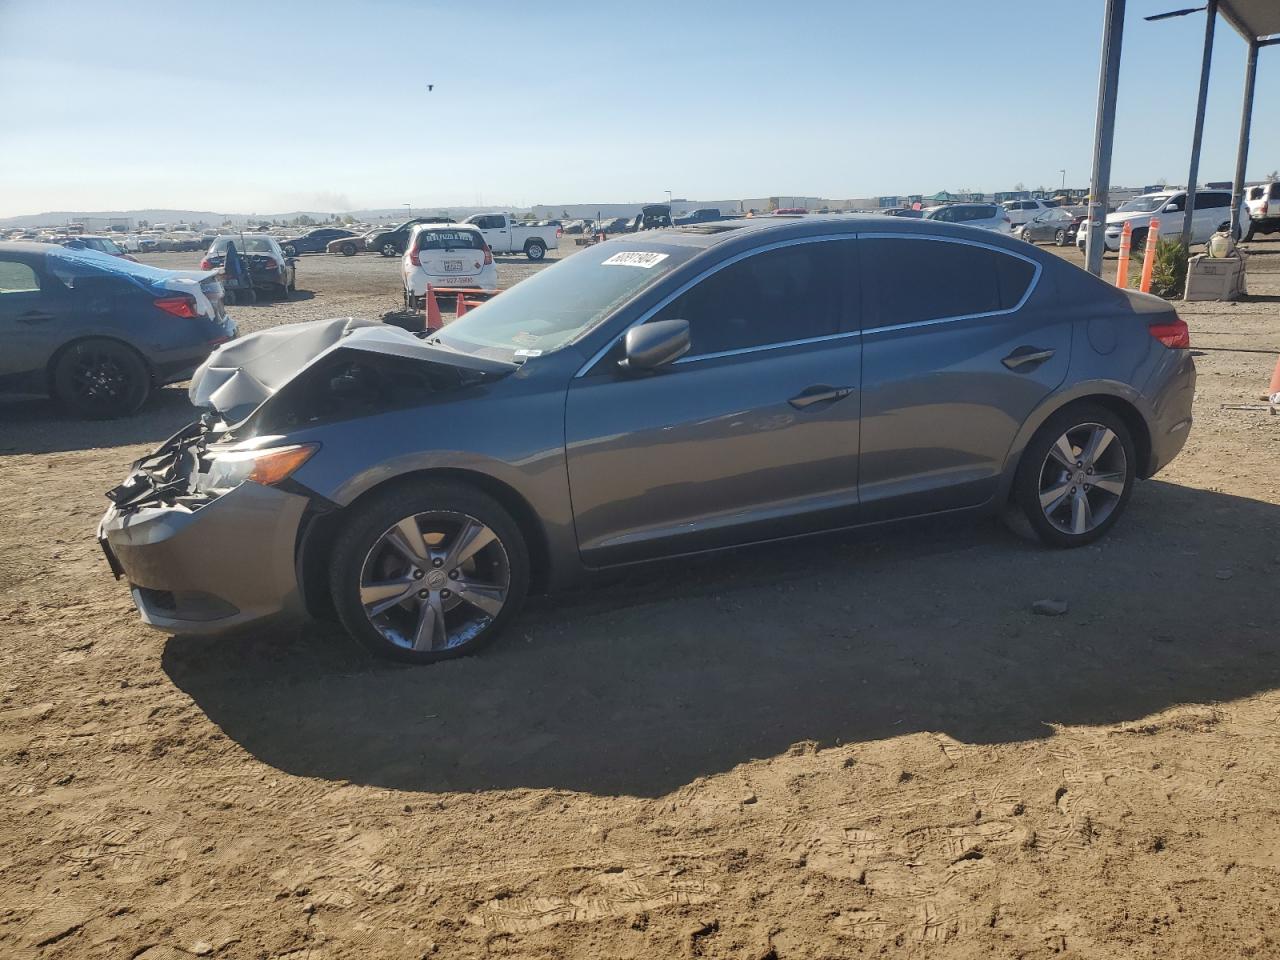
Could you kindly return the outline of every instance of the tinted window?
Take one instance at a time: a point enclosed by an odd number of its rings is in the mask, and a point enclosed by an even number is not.
[[[1201,191],[1196,194],[1195,204],[1197,209],[1225,208],[1230,206],[1230,195],[1223,192],[1209,192]]]
[[[38,291],[40,287],[37,276],[32,268],[25,263],[9,260],[0,260],[0,294]]]
[[[652,320],[683,319],[689,321],[691,334],[691,356],[695,356],[836,334],[841,330],[842,288],[847,275],[840,265],[840,242],[815,242],[776,249],[745,258],[704,279],[662,309]]]
[[[1025,293],[1035,270],[1027,261],[983,247],[960,243],[910,238],[861,240],[862,276],[874,278],[878,325],[892,325],[991,312],[1014,307]]]
[[[1271,199],[1280,199],[1280,182],[1275,182],[1270,185],[1270,191],[1269,195]]]
[[[957,208],[956,214],[956,222],[962,222],[994,218],[997,214],[996,207],[989,205],[978,205],[973,206]],[[1035,205],[1031,205],[1033,209]]]

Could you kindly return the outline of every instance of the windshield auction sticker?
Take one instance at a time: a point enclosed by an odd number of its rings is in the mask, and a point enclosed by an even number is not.
[[[652,268],[670,255],[663,253],[635,251],[618,252],[603,261],[601,265],[619,265],[637,267],[647,269]]]

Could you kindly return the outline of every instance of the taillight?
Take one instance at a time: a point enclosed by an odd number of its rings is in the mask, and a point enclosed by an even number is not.
[[[194,318],[198,316],[194,298],[185,296],[159,298],[154,301],[154,306],[163,311],[179,318]]]
[[[561,227],[557,227],[556,231],[556,235],[557,239],[563,238],[563,230]]]
[[[485,266],[492,265],[494,261],[491,249],[486,245],[484,248],[484,258],[483,262]]]
[[[419,252],[416,248],[410,249],[409,257],[410,261],[413,266],[421,266]]]
[[[1175,317],[1173,321],[1149,324],[1148,329],[1149,333],[1166,347],[1174,349],[1190,349],[1189,329],[1185,321],[1180,318]]]
[[[208,258],[203,258],[200,264],[200,268],[203,270],[208,270],[212,269],[212,265]]]

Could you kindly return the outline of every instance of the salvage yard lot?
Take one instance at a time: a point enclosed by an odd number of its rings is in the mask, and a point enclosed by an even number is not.
[[[373,661],[325,625],[236,638],[169,637],[142,627],[124,588],[112,580],[92,535],[108,489],[134,459],[193,417],[181,388],[162,389],[137,418],[104,424],[64,421],[42,402],[0,405],[0,957],[69,957],[665,957],[806,958],[863,955],[974,957],[1273,957],[1280,948],[1280,416],[1223,406],[1257,403],[1280,349],[1280,241],[1252,243],[1249,302],[1180,306],[1200,355],[1196,423],[1185,451],[1161,476],[1138,487],[1127,516],[1098,546],[1058,553],[1017,541],[988,521],[925,522],[651,566],[536,603],[484,656],[417,669]],[[304,256],[296,300],[231,308],[244,332],[311,318],[392,314],[400,308],[398,259]],[[543,268],[520,258],[499,258],[503,287]],[[199,253],[145,256],[159,266],[193,267]],[[1038,599],[1067,600],[1066,616],[1034,616]]]

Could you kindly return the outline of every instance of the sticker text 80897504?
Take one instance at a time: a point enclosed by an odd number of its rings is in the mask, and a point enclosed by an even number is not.
[[[653,267],[669,256],[665,253],[638,251],[625,251],[617,253],[602,261],[602,265],[623,265],[648,269]]]

